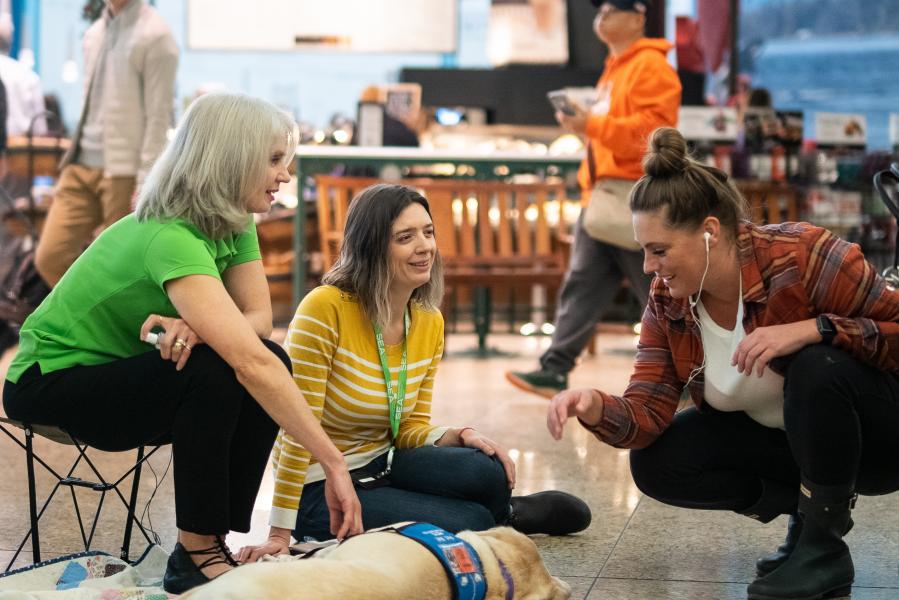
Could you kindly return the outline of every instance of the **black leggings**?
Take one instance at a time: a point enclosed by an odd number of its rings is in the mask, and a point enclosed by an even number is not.
[[[817,345],[803,348],[792,360],[785,379],[784,431],[763,426],[741,412],[722,413],[707,406],[700,410],[693,408],[679,412],[664,433],[647,448],[630,452],[631,469],[635,482],[645,494],[667,504],[689,508],[732,510],[739,512],[753,505],[759,498],[765,481],[799,489],[800,473],[813,482],[824,485],[854,485],[858,493],[870,495],[887,494],[899,488],[899,376],[865,365],[838,349]],[[794,501],[782,510],[789,513],[796,507]]]
[[[18,420],[61,427],[86,444],[104,451],[121,451],[144,445],[172,443],[177,527],[184,531],[208,535],[249,530],[254,501],[279,427],[239,383],[232,368],[206,344],[196,346],[181,372],[176,371],[174,362],[162,359],[156,351],[95,366],[76,366],[42,375],[37,363],[28,369],[15,385],[6,381],[2,398],[7,416]],[[290,361],[283,349],[272,341],[263,342],[290,370]]]

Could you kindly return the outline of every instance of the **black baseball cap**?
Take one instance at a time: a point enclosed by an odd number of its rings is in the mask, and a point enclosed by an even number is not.
[[[606,3],[610,4],[620,10],[635,12],[645,15],[651,7],[652,3],[652,0],[591,0],[591,3],[597,8]]]

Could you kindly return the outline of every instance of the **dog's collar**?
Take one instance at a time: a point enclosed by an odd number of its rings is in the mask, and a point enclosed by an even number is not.
[[[503,579],[506,584],[506,590],[504,600],[513,600],[515,591],[514,580],[510,572],[504,562],[497,556],[496,556]]]
[[[479,556],[473,547],[467,542],[440,527],[427,523],[412,523],[396,526],[381,528],[383,530],[392,530],[399,534],[416,541],[427,548],[440,562],[453,584],[452,596],[453,600],[484,600],[487,590],[487,582]],[[501,565],[501,570],[507,583],[511,582],[511,576],[507,577],[508,571]],[[507,593],[506,599],[510,600],[512,596]]]

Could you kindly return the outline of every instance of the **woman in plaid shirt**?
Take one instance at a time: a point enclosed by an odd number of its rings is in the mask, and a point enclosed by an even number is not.
[[[757,561],[758,578],[749,587],[749,600],[825,598],[849,593],[855,575],[851,555],[842,538],[853,525],[849,514],[858,494],[877,495],[899,490],[899,321],[899,291],[889,289],[857,247],[808,222],[757,226],[745,220],[745,201],[724,173],[688,158],[684,138],[673,128],[654,131],[644,163],[645,175],[636,185],[631,197],[636,239],[645,250],[644,271],[655,274],[650,300],[644,314],[634,372],[622,397],[591,389],[563,391],[552,400],[546,423],[557,440],[567,419],[574,416],[601,440],[616,447],[629,448],[633,478],[642,492],[664,503],[689,508],[731,510],[763,522],[790,514],[787,538],[775,553]],[[676,412],[682,391],[687,390],[695,406]]]

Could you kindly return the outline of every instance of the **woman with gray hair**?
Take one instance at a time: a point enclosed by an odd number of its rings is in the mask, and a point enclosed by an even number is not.
[[[360,507],[343,457],[326,435],[291,379],[289,358],[279,346],[267,340],[272,330],[271,306],[252,214],[267,212],[281,183],[290,180],[287,171],[295,143],[295,123],[268,102],[240,95],[214,94],[199,98],[185,114],[171,143],[155,164],[142,189],[136,211],[104,231],[70,269],[39,308],[23,324],[19,351],[9,368],[2,398],[8,416],[32,423],[59,426],[82,441],[101,450],[120,451],[147,444],[172,443],[178,542],[169,560],[164,582],[166,592],[181,593],[237,566],[223,540],[229,530],[248,532],[255,498],[279,425],[317,457],[327,475],[326,501],[329,508],[331,531],[339,537],[361,532]],[[144,341],[154,332],[159,334],[158,351]]]

